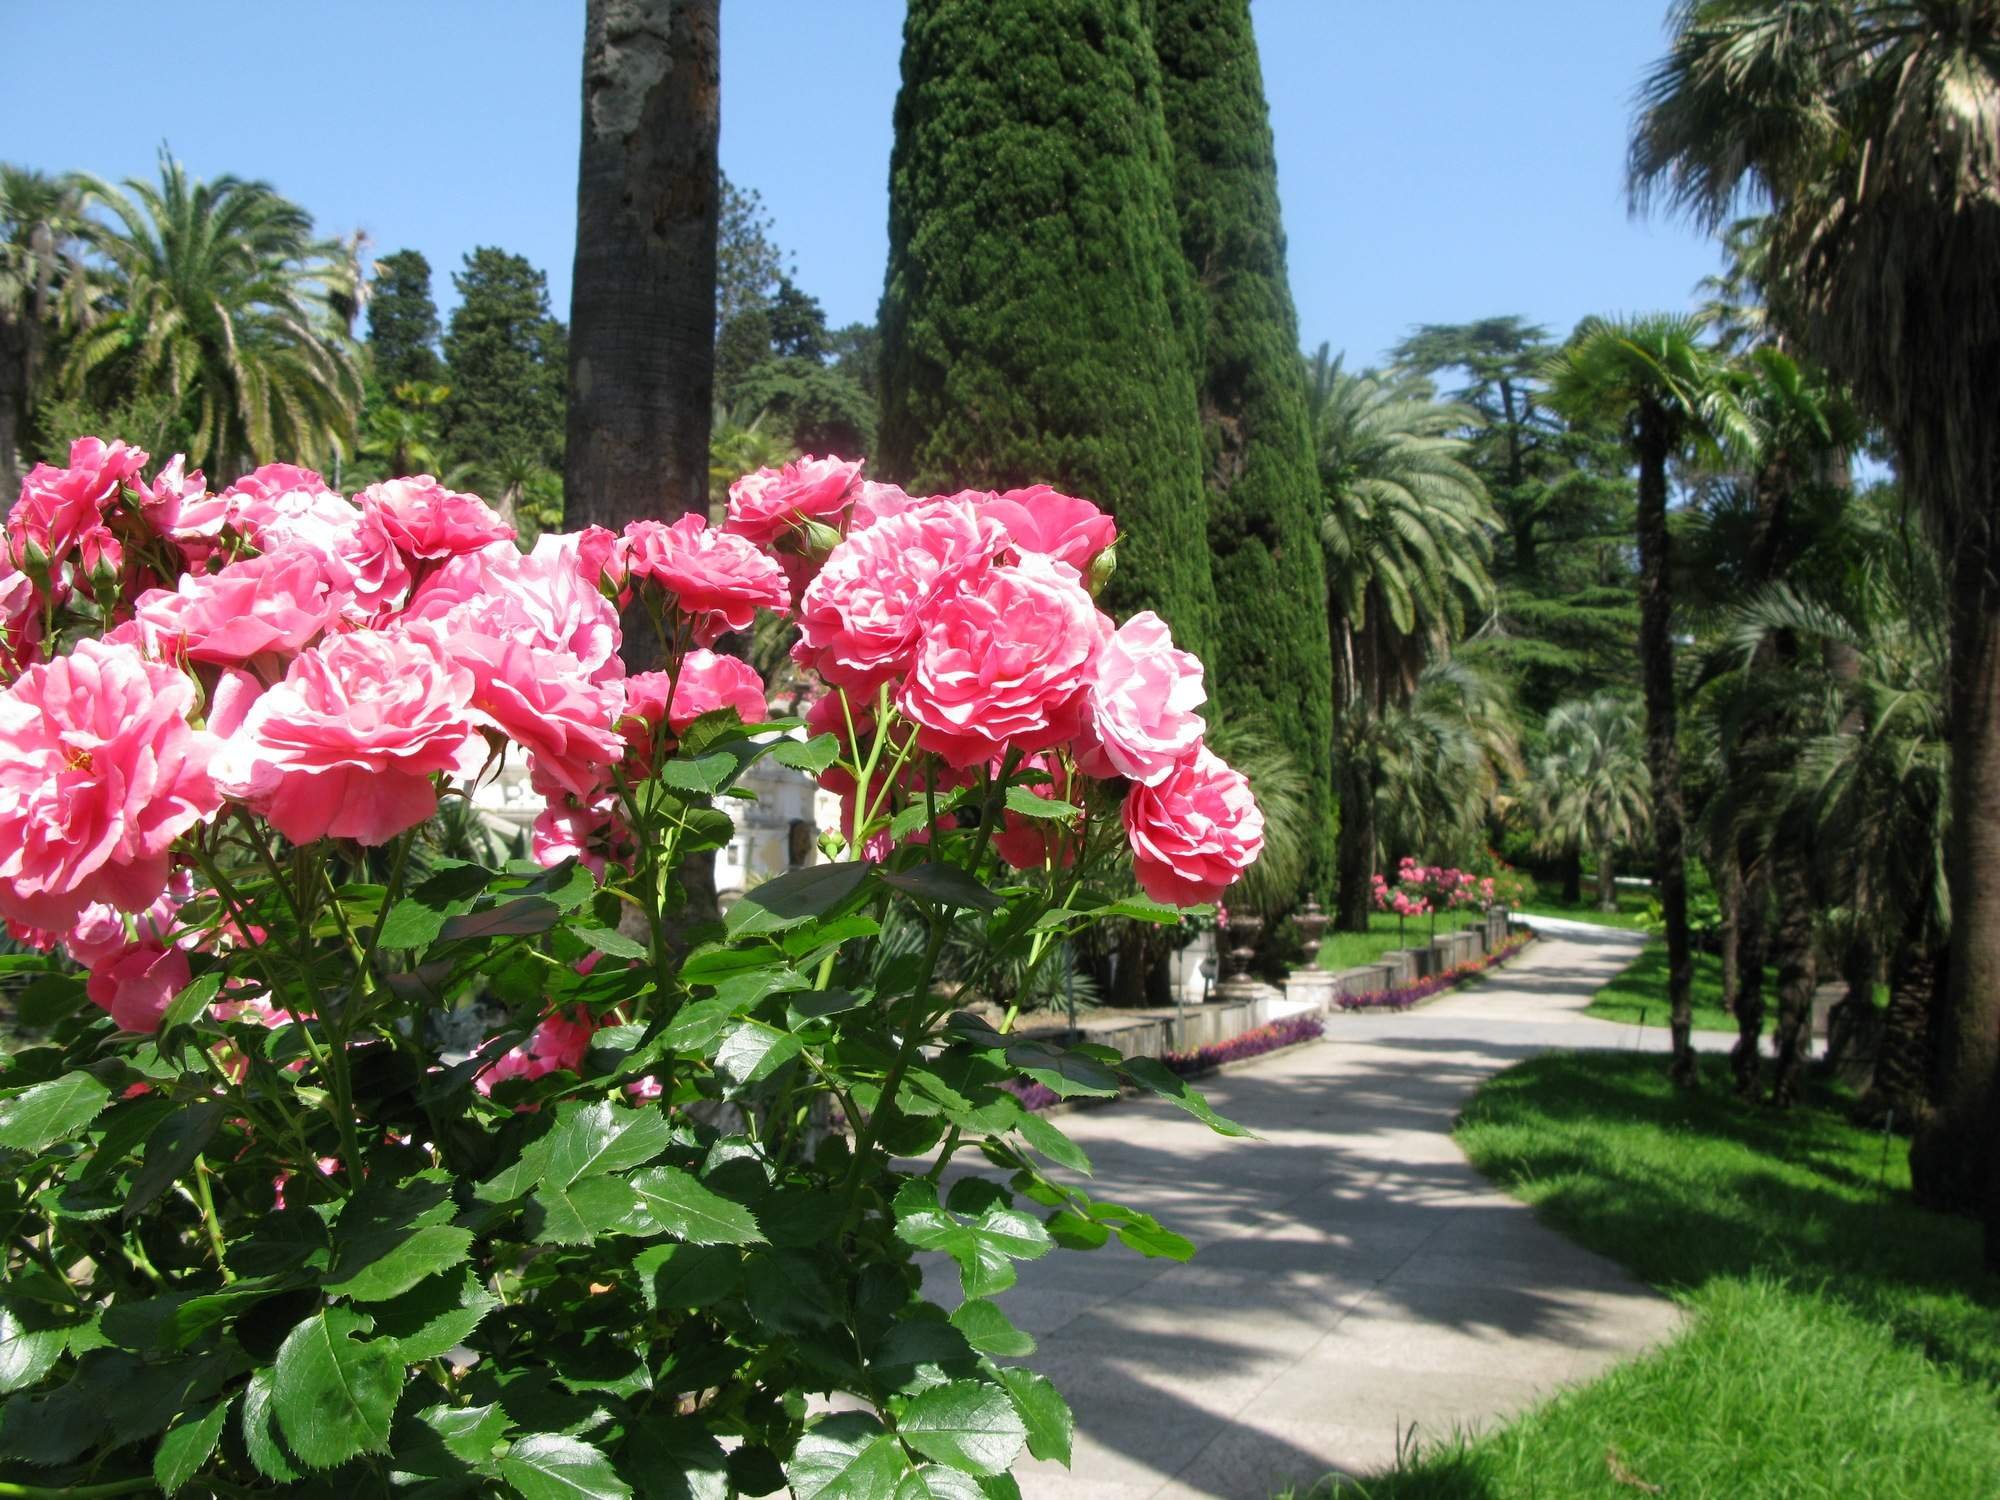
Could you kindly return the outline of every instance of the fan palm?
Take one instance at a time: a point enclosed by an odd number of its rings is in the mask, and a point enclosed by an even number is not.
[[[1625,694],[1608,689],[1589,698],[1563,703],[1551,712],[1545,725],[1545,750],[1536,761],[1521,798],[1523,810],[1534,825],[1536,845],[1543,851],[1570,854],[1585,848],[1596,854],[1598,870],[1597,905],[1603,911],[1615,911],[1614,856],[1617,847],[1635,842],[1650,826],[1651,786],[1645,755],[1643,707]]]
[[[1491,538],[1499,526],[1482,481],[1464,460],[1478,416],[1466,407],[1437,400],[1431,383],[1416,376],[1391,380],[1349,373],[1322,345],[1309,370],[1310,417],[1321,479],[1321,536],[1328,574],[1337,771],[1343,814],[1339,838],[1336,925],[1343,930],[1365,930],[1377,837],[1374,818],[1377,771],[1372,728],[1390,708],[1408,701],[1426,662],[1442,654],[1492,602]]]
[[[89,199],[108,216],[92,225],[90,238],[118,282],[114,306],[91,336],[73,344],[63,376],[70,389],[161,390],[185,405],[194,435],[190,459],[214,473],[229,474],[280,457],[321,464],[345,452],[363,399],[359,357],[335,309],[352,305],[351,262],[339,245],[313,238],[310,216],[263,183],[225,177],[208,184],[191,178],[180,163],[163,157],[158,184],[129,179],[121,189],[94,178],[83,179]]]
[[[0,496],[10,500],[19,487],[18,453],[26,421],[42,385],[50,338],[89,324],[98,285],[81,258],[83,194],[76,180],[0,163]]]
[[[1653,784],[1657,885],[1665,920],[1675,1081],[1690,1086],[1695,1080],[1691,1001],[1691,956],[1686,909],[1683,806],[1677,737],[1667,517],[1668,465],[1697,438],[1734,428],[1715,356],[1700,340],[1698,324],[1685,317],[1656,316],[1626,321],[1587,320],[1545,369],[1552,404],[1573,420],[1619,420],[1638,470],[1637,525],[1641,598],[1640,658],[1648,725],[1648,761]]]
[[[1375,804],[1371,821],[1381,832],[1383,846],[1371,851],[1378,865],[1388,865],[1390,854],[1421,854],[1433,858],[1463,858],[1476,844],[1479,830],[1504,780],[1519,773],[1518,732],[1510,696],[1496,680],[1463,660],[1441,659],[1425,666],[1410,697],[1368,722],[1369,761],[1375,768]]]
[[[1769,202],[1772,233],[1765,278],[1774,313],[1806,349],[1849,384],[1895,440],[1907,483],[1951,563],[1952,925],[1949,1020],[1940,1041],[1940,1117],[1919,1141],[1914,1166],[1919,1191],[1932,1204],[1988,1204],[1987,1262],[2000,1269],[2000,903],[2000,543],[2000,229],[2000,9],[1989,0],[1684,0],[1673,14],[1671,47],[1646,84],[1629,160],[1636,202],[1660,199],[1710,225],[1725,222],[1748,193]]]

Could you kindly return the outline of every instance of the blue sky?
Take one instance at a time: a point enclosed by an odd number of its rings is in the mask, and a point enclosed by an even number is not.
[[[1665,0],[1256,0],[1253,6],[1272,114],[1302,341],[1349,350],[1351,364],[1369,364],[1415,324],[1518,312],[1562,334],[1586,313],[1681,308],[1718,259],[1710,243],[1681,224],[1631,221],[1622,196],[1622,157],[1635,86],[1661,45]],[[79,168],[114,177],[148,173],[163,139],[199,175],[262,176],[310,209],[326,233],[366,229],[379,253],[414,246],[432,260],[441,303],[452,301],[447,273],[473,245],[498,244],[546,269],[557,314],[566,315],[573,238],[582,0],[70,0],[58,5],[0,0],[0,55],[71,61],[11,72],[0,157],[48,169]],[[886,253],[886,178],[903,6],[896,0],[724,0],[722,165],[738,183],[761,190],[805,288],[820,298],[835,324],[874,318]]]

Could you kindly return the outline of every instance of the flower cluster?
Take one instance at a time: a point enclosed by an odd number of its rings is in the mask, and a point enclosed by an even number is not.
[[[1423,865],[1407,855],[1399,863],[1396,886],[1391,887],[1380,873],[1371,876],[1371,895],[1375,909],[1393,912],[1400,917],[1422,916],[1463,907],[1489,905],[1495,898],[1495,880],[1453,867]]]
[[[766,685],[747,663],[712,648],[765,610],[796,615],[795,661],[827,688],[808,720],[846,749],[824,783],[847,799],[846,838],[877,856],[935,826],[890,835],[897,814],[920,802],[959,818],[954,798],[978,778],[1026,785],[1041,817],[1000,810],[992,847],[1016,867],[1063,867],[1077,859],[1090,804],[1117,810],[1139,883],[1156,899],[1186,906],[1214,899],[1258,857],[1263,822],[1246,780],[1204,747],[1202,668],[1151,612],[1118,623],[1096,609],[1089,583],[1106,575],[1116,527],[1095,505],[1042,488],[920,497],[862,479],[860,463],[810,458],[737,481],[721,528],[700,516],[542,537],[528,553],[485,501],[424,476],[391,480],[345,497],[308,469],[271,463],[215,494],[177,458],[145,478],[146,453],[83,438],[65,469],[37,466],[8,516],[0,576],[0,908],[16,938],[65,949],[93,972],[92,995],[129,1030],[150,1030],[188,972],[172,931],[174,881],[187,879],[188,841],[235,810],[262,820],[296,847],[327,838],[383,847],[434,816],[441,795],[466,796],[508,754],[518,754],[545,807],[532,832],[535,857],[547,866],[577,856],[596,870],[633,856],[629,795],[703,715],[728,710],[748,724],[767,719]],[[619,618],[636,600],[656,627],[662,670],[627,674]],[[576,1051],[565,1023],[551,1017],[549,1033],[504,1066],[525,1076]]]

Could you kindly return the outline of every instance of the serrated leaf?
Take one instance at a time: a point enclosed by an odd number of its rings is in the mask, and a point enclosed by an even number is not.
[[[649,955],[645,945],[613,929],[590,925],[572,924],[570,931],[597,951],[613,958],[642,959]]]
[[[1065,1209],[1050,1215],[1044,1224],[1055,1244],[1069,1250],[1088,1251],[1101,1248],[1111,1239],[1111,1231],[1105,1226]]]
[[[33,1155],[83,1130],[109,1103],[110,1090],[89,1073],[75,1071],[28,1088],[10,1098],[0,1101],[0,1146]]]
[[[455,1287],[448,1278],[436,1278],[420,1284],[396,1299],[371,1305],[377,1335],[394,1340],[406,1365],[441,1357],[465,1341],[486,1316],[501,1305],[500,1299],[488,1290],[470,1270]]]
[[[162,1015],[159,1028],[160,1036],[165,1037],[183,1027],[190,1025],[203,1014],[221,988],[225,975],[221,970],[217,970],[197,977],[181,990]]]
[[[764,1243],[764,1236],[750,1210],[713,1192],[687,1172],[661,1164],[633,1173],[625,1181],[638,1194],[648,1218],[661,1229],[690,1245],[743,1244]]]
[[[679,1244],[649,1246],[632,1260],[632,1269],[649,1310],[705,1307],[733,1294],[741,1282],[741,1257],[728,1247]]]
[[[626,1228],[639,1209],[639,1200],[624,1177],[599,1175],[568,1183],[546,1182],[531,1193],[527,1199],[536,1243],[587,1244],[614,1228]]]
[[[737,937],[783,930],[832,911],[858,891],[874,867],[861,862],[844,862],[795,869],[758,885],[738,899],[724,918],[726,928]]]
[[[1020,1358],[1033,1354],[1037,1343],[1032,1336],[1014,1326],[995,1302],[984,1298],[970,1298],[950,1314],[950,1323],[960,1331],[974,1350],[996,1358]]]
[[[164,1494],[171,1496],[192,1479],[213,1453],[228,1412],[229,1402],[219,1400],[198,1416],[183,1419],[164,1434],[154,1455],[153,1471],[156,1484]]]
[[[1121,1070],[1128,1079],[1176,1105],[1221,1135],[1254,1139],[1254,1133],[1237,1123],[1219,1115],[1210,1107],[1202,1094],[1155,1059],[1147,1057],[1134,1057],[1123,1062]]]
[[[1007,1470],[1022,1447],[1026,1434],[1025,1425],[1006,1389],[982,1380],[960,1380],[922,1390],[911,1400],[898,1424],[899,1434],[908,1445],[924,1455],[970,1474],[1000,1474]]]
[[[555,1129],[534,1147],[547,1179],[562,1187],[578,1180],[638,1166],[658,1155],[669,1144],[670,1132],[664,1116],[657,1108],[625,1108],[605,1100],[578,1108],[561,1119]]]
[[[122,1214],[128,1222],[146,1210],[194,1165],[195,1161],[215,1135],[227,1112],[222,1100],[199,1100],[174,1112],[159,1127],[147,1143],[139,1170],[134,1175]]]
[[[1007,1048],[1006,1060],[1022,1073],[1049,1088],[1060,1097],[1112,1097],[1119,1092],[1118,1077],[1101,1063],[1072,1049],[1063,1051],[1041,1042],[1021,1042]]]
[[[1020,816],[1035,819],[1069,820],[1082,816],[1083,809],[1069,802],[1047,798],[1021,786],[1011,786],[1006,789],[1005,800],[1006,808]]]
[[[475,1466],[491,1464],[496,1448],[510,1425],[506,1412],[495,1402],[479,1406],[455,1407],[441,1404],[432,1406],[418,1413],[417,1420],[430,1430],[444,1449],[461,1462]]]
[[[576,1438],[543,1432],[515,1440],[497,1465],[501,1476],[523,1500],[623,1500],[631,1495],[630,1487],[620,1478],[607,1457],[597,1448]]]
[[[486,909],[449,917],[442,925],[438,937],[444,942],[503,936],[530,936],[545,932],[554,926],[561,915],[561,910],[554,901],[542,896],[523,896]]]
[[[1041,1375],[1025,1368],[1005,1367],[998,1374],[1026,1428],[1026,1440],[1030,1453],[1038,1459],[1058,1461],[1068,1467],[1071,1461],[1074,1419],[1068,1404],[1053,1384]]]
[[[292,1452],[309,1467],[330,1468],[365,1452],[386,1452],[394,1408],[403,1384],[404,1365],[398,1345],[388,1340],[361,1341],[352,1336],[369,1328],[369,1320],[343,1307],[325,1307],[293,1328],[279,1348],[274,1367],[274,1401],[281,1430]]]
[[[1024,1140],[1033,1148],[1051,1161],[1086,1176],[1092,1171],[1088,1156],[1069,1137],[1050,1121],[1034,1113],[1025,1111],[1015,1125]]]
[[[833,734],[821,734],[805,741],[783,740],[772,746],[769,752],[770,758],[778,763],[816,776],[828,768],[838,758],[839,742]]]
[[[795,1500],[892,1500],[909,1464],[895,1438],[884,1432],[876,1418],[865,1413],[851,1412],[829,1416],[804,1432],[784,1468]]]
[[[765,1023],[753,1020],[741,1020],[731,1024],[721,1038],[713,1059],[715,1069],[728,1083],[730,1093],[739,1090],[768,1076],[798,1053],[802,1045],[796,1036]]]
[[[0,1305],[0,1393],[11,1392],[37,1383],[52,1369],[62,1353],[68,1338],[68,1330],[62,1327],[28,1328],[13,1308]]]
[[[927,1464],[908,1473],[898,1487],[895,1500],[989,1500],[977,1477],[941,1465]]]
[[[658,767],[657,777],[662,784],[678,790],[703,795],[713,794],[722,788],[737,771],[741,762],[738,755],[726,750],[691,759],[678,757],[665,761]]]
[[[245,1388],[239,1426],[245,1445],[254,1466],[266,1478],[281,1484],[297,1483],[304,1476],[292,1464],[275,1430],[274,1371],[265,1366],[254,1372]]]
[[[620,1454],[620,1468],[634,1479],[646,1500],[726,1500],[731,1490],[727,1456],[717,1441],[697,1420],[653,1417],[629,1430]]]
[[[1097,915],[1107,917],[1117,917],[1154,923],[1160,925],[1178,925],[1184,917],[1203,915],[1211,911],[1213,907],[1205,906],[1182,908],[1148,898],[1135,896],[1116,901],[1100,909]]]
[[[995,911],[1003,904],[1002,899],[958,866],[928,860],[901,872],[883,871],[880,877],[883,883],[905,893],[940,906]]]
[[[324,1289],[358,1302],[382,1301],[401,1295],[428,1277],[463,1263],[469,1257],[473,1236],[471,1230],[442,1225],[415,1227],[389,1245],[370,1244],[359,1254],[368,1257],[351,1259],[338,1254]]]

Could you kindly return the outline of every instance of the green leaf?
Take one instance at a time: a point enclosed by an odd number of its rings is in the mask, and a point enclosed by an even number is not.
[[[1180,908],[1148,898],[1135,896],[1119,900],[1099,909],[1097,915],[1105,917],[1117,917],[1154,923],[1160,925],[1179,925],[1184,916],[1202,915],[1213,909],[1209,907]]]
[[[762,969],[774,968],[784,964],[784,955],[776,947],[748,946],[737,943],[715,943],[696,948],[681,965],[680,976],[684,983],[715,985],[731,977]]]
[[[478,1406],[456,1407],[441,1404],[432,1406],[418,1413],[417,1420],[433,1433],[444,1450],[460,1462],[478,1467],[489,1465],[510,1423],[507,1413],[496,1402]]]
[[[222,970],[216,970],[196,978],[181,990],[162,1015],[158,1031],[164,1039],[180,1028],[190,1025],[203,1014],[221,988],[225,976]]]
[[[896,1439],[883,1431],[877,1418],[862,1412],[846,1412],[828,1417],[808,1429],[800,1438],[784,1471],[796,1500],[892,1500],[909,1465]]]
[[[613,929],[572,923],[571,931],[597,951],[613,958],[642,959],[649,955],[645,945]]]
[[[523,1500],[620,1500],[631,1495],[630,1487],[620,1478],[607,1457],[599,1449],[578,1439],[558,1434],[542,1433],[517,1439],[498,1463],[500,1475]]]
[[[730,1490],[727,1456],[715,1438],[695,1419],[649,1417],[645,1422],[628,1430],[626,1442],[620,1452],[621,1469],[634,1478],[646,1500],[727,1500]]]
[[[588,1244],[612,1229],[626,1229],[639,1209],[639,1200],[626,1179],[618,1176],[599,1175],[568,1183],[546,1182],[532,1192],[527,1201],[534,1220],[533,1238],[537,1243]]]
[[[253,1465],[266,1478],[281,1484],[297,1483],[303,1476],[292,1464],[275,1430],[274,1371],[266,1366],[254,1372],[245,1389],[241,1413],[240,1430]]]
[[[556,902],[542,896],[523,896],[480,911],[450,917],[441,926],[439,936],[444,942],[501,936],[530,936],[546,932],[555,925],[562,913]]]
[[[1107,1227],[1067,1210],[1061,1210],[1051,1215],[1044,1223],[1054,1243],[1066,1249],[1084,1251],[1102,1248],[1111,1239],[1111,1231]]]
[[[1060,1097],[1112,1097],[1120,1091],[1117,1076],[1102,1064],[1074,1050],[1063,1051],[1041,1042],[1022,1042],[1010,1046],[1006,1052],[1007,1060],[1022,1073],[1048,1087]]]
[[[470,1269],[455,1287],[449,1278],[436,1278],[419,1284],[400,1297],[370,1306],[377,1335],[394,1340],[406,1365],[437,1358],[463,1343],[488,1314],[501,1305],[500,1299],[488,1290]]]
[[[229,1409],[229,1401],[217,1401],[198,1416],[180,1421],[166,1432],[155,1451],[153,1469],[155,1481],[163,1493],[170,1496],[191,1480],[213,1453]]]
[[[378,1249],[369,1245],[368,1259],[352,1260],[343,1253],[337,1254],[330,1279],[323,1284],[328,1292],[359,1302],[383,1301],[401,1295],[426,1278],[467,1261],[474,1236],[470,1230],[444,1225],[431,1225],[413,1229],[395,1243]]]
[[[763,1022],[745,1019],[732,1024],[724,1034],[713,1059],[716,1071],[727,1081],[729,1093],[734,1093],[768,1076],[798,1053],[802,1044],[796,1036]]]
[[[1074,1419],[1066,1400],[1047,1378],[1026,1368],[1004,1367],[997,1372],[1026,1428],[1026,1441],[1031,1454],[1038,1459],[1058,1461],[1067,1466],[1071,1463]]]
[[[769,752],[770,758],[778,763],[816,776],[825,770],[838,758],[839,742],[833,734],[822,734],[804,741],[784,740],[772,746]]]
[[[755,887],[737,900],[725,917],[725,927],[737,937],[783,930],[832,911],[860,890],[873,867],[857,861],[805,867],[787,872]]]
[[[325,1307],[293,1328],[279,1348],[274,1368],[274,1397],[280,1428],[292,1452],[309,1467],[329,1468],[363,1453],[386,1451],[394,1408],[403,1384],[404,1364],[398,1347],[392,1340],[358,1341],[352,1336],[371,1327],[369,1319],[343,1307]]]
[[[897,1490],[895,1500],[989,1500],[978,1478],[941,1465],[929,1464],[916,1469],[906,1475]]]
[[[741,1256],[727,1247],[669,1244],[648,1247],[633,1259],[632,1267],[649,1310],[705,1307],[733,1294],[741,1282]]]
[[[1148,1258],[1164,1258],[1186,1263],[1194,1256],[1196,1247],[1186,1238],[1163,1227],[1152,1216],[1116,1205],[1092,1204],[1088,1211],[1094,1220],[1111,1225],[1121,1243]]]
[[[1083,809],[1069,802],[1049,799],[1020,786],[1011,786],[1006,790],[1005,801],[1007,809],[1021,816],[1036,819],[1052,819],[1057,820],[1074,819],[1082,815]]]
[[[0,1146],[34,1155],[82,1130],[107,1106],[111,1091],[88,1072],[75,1071],[31,1087],[0,1102]]]
[[[656,1108],[625,1108],[607,1100],[577,1108],[558,1121],[557,1127],[533,1147],[548,1180],[561,1187],[582,1179],[638,1166],[658,1155],[669,1144],[670,1132],[664,1115]]]
[[[68,1341],[68,1330],[62,1327],[28,1328],[12,1307],[0,1305],[0,1394],[36,1384],[54,1367]]]
[[[661,783],[677,790],[706,795],[719,791],[738,771],[742,759],[737,754],[725,750],[690,759],[678,757],[666,761],[658,767],[658,778]]]
[[[141,1168],[134,1174],[122,1217],[128,1222],[142,1213],[190,1169],[217,1132],[227,1112],[224,1100],[201,1100],[187,1105],[165,1120],[146,1145]]]
[[[880,923],[867,914],[853,913],[825,922],[812,922],[800,928],[789,930],[782,936],[781,945],[788,956],[798,958],[824,946],[840,944],[852,938],[872,936],[880,932]]]
[[[746,1244],[765,1242],[754,1216],[748,1209],[711,1191],[686,1171],[660,1164],[632,1174],[626,1181],[639,1196],[647,1215],[660,1229],[691,1245]]]
[[[1032,1112],[1025,1111],[1017,1122],[1017,1129],[1029,1145],[1048,1159],[1083,1175],[1090,1175],[1092,1170],[1088,1157],[1072,1140],[1050,1121]]]
[[[918,864],[902,872],[883,871],[880,877],[883,883],[908,894],[940,906],[976,909],[989,912],[997,910],[1003,905],[1002,899],[958,866],[932,861]]]
[[[998,1474],[1007,1471],[1025,1440],[1026,1426],[1005,1389],[985,1381],[961,1380],[923,1390],[911,1400],[897,1427],[902,1439],[921,1454],[971,1474]]]
[[[189,1347],[214,1328],[234,1317],[249,1305],[272,1295],[276,1289],[270,1279],[253,1279],[208,1292],[176,1293],[138,1300],[120,1300],[107,1307],[98,1323],[105,1341],[137,1351],[177,1350]]]
[[[960,1331],[974,1350],[998,1358],[1017,1358],[1029,1356],[1035,1351],[1036,1341],[1031,1335],[1015,1327],[996,1303],[983,1297],[965,1300],[950,1316],[950,1323]]]
[[[1254,1132],[1219,1115],[1210,1107],[1202,1094],[1155,1059],[1147,1057],[1136,1057],[1125,1061],[1120,1069],[1130,1081],[1170,1101],[1223,1136],[1254,1138]]]

